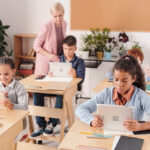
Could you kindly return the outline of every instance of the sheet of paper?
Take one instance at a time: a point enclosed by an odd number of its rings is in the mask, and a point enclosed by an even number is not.
[[[132,135],[134,134],[130,131],[124,131],[110,130],[103,130],[105,136],[106,135]]]
[[[35,80],[37,81],[41,81],[45,82],[49,81],[62,82],[72,82],[70,81],[74,78],[70,77],[53,77],[47,76],[41,80]]]

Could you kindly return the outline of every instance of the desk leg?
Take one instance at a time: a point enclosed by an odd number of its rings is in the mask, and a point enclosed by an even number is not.
[[[64,97],[65,97],[65,101],[67,106],[67,113],[69,124],[69,129],[71,127],[74,122],[74,115],[73,104],[72,103],[73,97],[75,94],[77,90],[77,86],[78,85],[74,86],[69,89],[68,90],[65,94]]]
[[[63,103],[64,101],[63,106],[63,111],[61,119],[61,123],[60,136],[60,143],[64,137],[65,126],[67,115],[67,107],[63,96]]]
[[[14,150],[14,146],[15,148],[14,144],[14,140],[17,136],[23,129],[23,121],[21,120],[19,121],[11,128],[6,131],[0,138],[0,149],[3,150]]]

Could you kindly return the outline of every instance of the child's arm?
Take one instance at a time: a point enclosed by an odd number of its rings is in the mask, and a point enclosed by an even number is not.
[[[130,131],[139,131],[150,130],[150,122],[146,122],[140,123],[136,120],[126,120],[126,122],[125,120],[123,124],[126,129]]]
[[[22,84],[18,83],[19,84],[20,84],[17,88],[16,90],[17,100],[16,99],[17,103],[14,103],[14,109],[19,109],[26,110],[28,105],[28,93],[27,93],[25,88]]]
[[[4,96],[1,96],[0,105],[7,109],[8,109],[12,110],[14,106],[13,102],[12,104],[11,102],[7,97],[7,92],[2,93],[0,94]]]
[[[76,69],[76,73],[78,78],[82,78],[81,84],[84,80],[85,76],[85,65],[83,59],[79,59],[78,62],[78,64]]]
[[[91,114],[97,110],[97,104],[104,104],[104,100],[106,100],[106,95],[108,98],[107,94],[106,89],[102,91],[96,95],[96,96],[89,100],[85,102],[78,106],[75,113],[76,113],[76,115],[80,120],[89,125],[91,125],[91,121],[92,122],[94,118],[95,117]],[[95,123],[92,125],[97,126]]]

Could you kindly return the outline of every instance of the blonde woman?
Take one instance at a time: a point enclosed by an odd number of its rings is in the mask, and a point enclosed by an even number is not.
[[[61,3],[58,2],[53,4],[50,10],[51,16],[52,16],[52,20],[46,23],[41,29],[35,40],[34,44],[34,48],[36,52],[36,58],[35,71],[35,75],[44,75],[48,74],[49,68],[49,62],[54,61],[59,61],[59,56],[63,54],[62,43],[66,35],[66,29],[67,25],[65,21],[63,20],[64,18],[64,8]],[[47,134],[52,134],[51,125],[49,122],[47,123],[44,117],[38,117],[37,115],[36,120],[36,122],[39,128],[37,128],[37,131],[33,132],[30,137],[31,138],[33,138],[42,135],[46,128]],[[39,106],[44,106],[44,97],[47,96],[55,96],[53,95],[41,93],[34,93],[33,96],[34,101],[34,105]],[[53,120],[53,125],[55,126],[58,124],[59,120],[54,118],[51,118],[51,123]],[[59,102],[62,96],[61,95],[57,95],[56,97]],[[55,106],[57,108],[61,106]]]
[[[43,25],[40,31],[35,40],[34,44],[34,48],[36,52],[36,56],[35,73],[37,75],[45,75],[48,73],[49,67],[49,62],[54,61],[59,61],[59,57],[63,52],[62,46],[62,42],[66,35],[66,29],[67,25],[65,21],[64,20],[64,8],[61,3],[58,2],[53,4],[50,10],[50,13],[52,17],[52,20]]]

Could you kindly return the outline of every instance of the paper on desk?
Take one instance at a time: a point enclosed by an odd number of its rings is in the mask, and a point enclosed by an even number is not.
[[[74,78],[70,77],[54,77],[46,76],[46,77],[41,80],[42,79],[38,80],[35,81],[43,81],[44,82],[49,81],[62,82],[69,82]]]
[[[130,131],[124,131],[110,130],[103,130],[105,136],[106,135],[132,135],[134,134]]]

